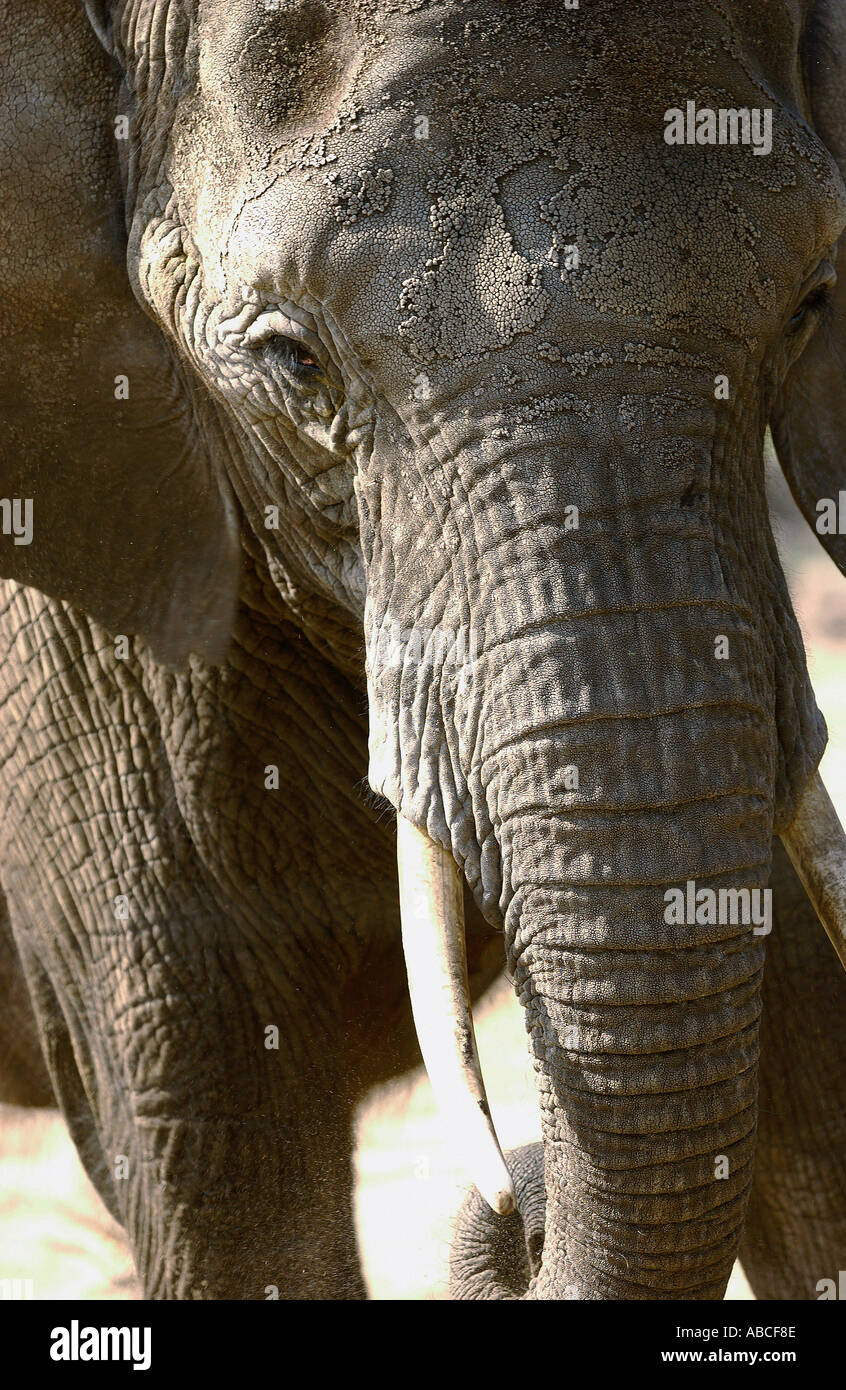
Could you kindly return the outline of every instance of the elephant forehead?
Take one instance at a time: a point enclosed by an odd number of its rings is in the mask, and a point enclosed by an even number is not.
[[[405,276],[396,300],[399,335],[419,361],[463,356],[476,350],[503,347],[553,313],[612,315],[689,333],[721,331],[751,343],[777,319],[807,261],[837,237],[843,219],[836,176],[804,166],[795,133],[777,114],[774,138],[783,142],[759,175],[751,148],[668,148],[661,137],[637,140],[629,129],[615,137],[594,125],[583,107],[573,127],[562,113],[558,152],[540,161],[523,152],[525,162],[498,178],[490,177],[476,153],[451,160],[427,179],[429,239],[422,261]]]
[[[282,132],[289,143],[330,127],[351,88],[365,55],[361,36],[344,6],[322,0],[237,0],[235,4],[202,6],[199,21],[199,79],[207,110],[213,105],[219,121],[261,153],[267,136]]]
[[[697,335],[727,335],[753,349],[758,337],[775,327],[813,255],[836,240],[844,220],[840,182],[813,137],[778,111],[773,112],[773,151],[759,159],[749,147],[667,146],[662,113],[656,113],[655,131],[638,137],[621,117],[617,129],[597,111],[548,100],[490,111],[490,139],[421,150],[410,121],[404,131],[396,114],[373,113],[370,143],[341,150],[332,165],[300,180],[276,176],[263,195],[246,199],[227,239],[246,281],[273,285],[284,248],[293,248],[286,284],[305,286],[329,307],[359,346],[389,337],[419,364],[466,360],[503,348],[543,325],[552,339],[568,323],[606,317]],[[520,128],[517,138],[508,141],[503,126]],[[369,123],[362,117],[359,138],[366,143]]]
[[[507,345],[562,303],[574,314],[613,314],[690,332],[726,331],[750,343],[782,308],[798,273],[818,248],[834,240],[842,222],[839,179],[799,117],[775,97],[775,83],[753,76],[743,39],[719,8],[685,3],[619,6],[603,0],[577,11],[478,2],[383,4],[344,0],[328,8],[320,0],[244,0],[201,27],[203,115],[220,130],[226,168],[221,168],[217,141],[204,140],[197,235],[207,266],[252,285],[304,286],[342,312],[353,297],[365,304],[370,334],[390,334],[420,363],[459,358]],[[697,109],[767,111],[772,119],[772,148],[759,157],[749,145],[669,145],[665,141],[667,111],[684,110],[695,92]],[[795,25],[787,6],[771,32],[772,53],[788,52]]]

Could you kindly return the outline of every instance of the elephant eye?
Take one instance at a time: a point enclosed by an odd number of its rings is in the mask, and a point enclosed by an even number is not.
[[[802,328],[813,313],[824,309],[829,304],[831,297],[831,285],[828,281],[816,286],[798,306],[788,322],[788,332],[794,334]]]
[[[263,345],[265,353],[271,360],[275,360],[290,370],[310,376],[319,373],[322,369],[320,363],[304,344],[293,338],[280,334],[275,334]]]

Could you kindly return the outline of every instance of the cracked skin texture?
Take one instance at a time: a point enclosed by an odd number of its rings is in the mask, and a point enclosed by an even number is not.
[[[549,1297],[718,1297],[740,1236],[751,1178],[761,947],[730,933],[677,951],[656,940],[653,887],[686,871],[766,875],[773,824],[786,823],[825,738],[765,515],[760,448],[766,418],[791,409],[780,389],[805,341],[784,345],[784,322],[844,222],[843,186],[796,79],[805,5],[593,3],[581,13],[491,3],[139,0],[91,5],[108,60],[70,1],[37,0],[1,52],[13,159],[2,175],[13,224],[5,262],[4,495],[34,496],[38,539],[8,559],[0,613],[2,881],[52,1083],[92,1177],[128,1231],[149,1297],[349,1297],[363,1294],[350,1213],[351,1112],[360,1094],[414,1059],[399,948],[391,810],[370,785],[450,847],[465,870],[473,986],[484,986],[502,960],[501,928],[537,1058],[550,1198],[543,1262],[533,1225],[533,1292]],[[816,1156],[810,1143],[823,1089],[811,1061],[794,1083],[788,1144],[764,1127],[767,1167],[806,1193],[822,1170],[812,1241],[791,1239],[790,1214],[757,1179],[744,1241],[764,1287],[779,1290],[771,1251],[800,1291],[814,1260],[837,1257],[844,1197],[830,1174],[837,1127]],[[663,111],[694,92],[700,104],[774,107],[773,158],[738,149],[669,150],[660,138]],[[469,688],[445,657],[383,670],[366,659],[368,634],[389,623],[480,630],[483,663]],[[704,655],[716,627],[730,631],[735,663],[717,674]],[[731,1150],[732,1180],[715,1195],[706,1155]],[[459,1257],[457,1294],[496,1297],[497,1272],[471,1288]],[[842,1046],[842,990],[829,979],[832,1047]],[[814,933],[801,900],[789,912],[788,943]],[[729,407],[716,410],[712,380],[722,369],[736,386]],[[459,1232],[458,1252],[485,1243],[484,1227]],[[580,506],[580,532],[562,529],[562,507]],[[125,369],[130,401],[113,401],[110,384]],[[111,141],[113,114],[129,118],[129,140]],[[576,762],[581,786],[562,788],[561,768]],[[115,1155],[129,1157],[129,1180],[114,1179]],[[776,968],[770,995],[778,1009],[786,987]]]

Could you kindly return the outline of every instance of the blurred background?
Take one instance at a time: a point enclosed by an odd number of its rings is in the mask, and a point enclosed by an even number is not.
[[[361,1110],[358,1127],[357,1208],[360,1246],[371,1297],[378,1299],[428,1300],[445,1298],[450,1232],[468,1181],[435,1107],[422,1067],[402,1082],[380,1089]],[[129,1299],[141,1296],[121,1229],[114,1224],[85,1176],[59,1114],[0,1106],[0,1278],[32,1281],[26,1292],[33,1298]],[[821,769],[832,798],[846,821],[846,584],[797,511],[770,451],[768,469],[773,524],[806,645],[817,701],[827,720],[831,740]],[[520,1009],[504,980],[488,996],[476,1013],[477,1034],[491,1108],[502,1144],[507,1149],[541,1137],[528,1050]],[[735,1268],[727,1298],[751,1297],[740,1268]]]

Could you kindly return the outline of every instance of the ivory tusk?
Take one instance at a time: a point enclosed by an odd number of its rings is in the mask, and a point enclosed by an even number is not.
[[[819,774],[815,773],[806,788],[793,821],[780,837],[845,970],[846,966],[846,835]]]
[[[468,1159],[469,1172],[482,1196],[494,1211],[504,1216],[514,1210],[514,1189],[489,1113],[474,1032],[467,972],[463,906],[463,881],[452,856],[402,816],[398,816],[397,845],[402,935],[414,1022],[423,1058],[437,1101],[458,1131],[458,1138]]]

